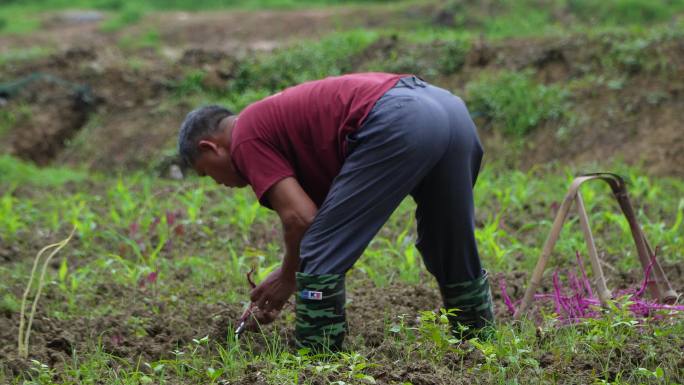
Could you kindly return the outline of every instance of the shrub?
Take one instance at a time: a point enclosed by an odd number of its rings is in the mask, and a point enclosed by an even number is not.
[[[122,9],[114,16],[105,21],[102,26],[102,30],[106,32],[113,32],[136,23],[144,16],[144,12],[139,8],[130,7],[126,7]],[[115,7],[117,6],[114,3],[110,6]],[[119,8],[112,8],[115,9]]]
[[[446,41],[441,50],[441,54],[439,58],[439,69],[441,74],[448,75],[459,72],[465,63],[466,57],[470,48],[470,40],[460,39],[458,40],[454,40]]]
[[[199,93],[205,91],[204,80],[206,76],[206,72],[200,69],[196,69],[187,72],[181,79],[173,84],[174,91],[180,96],[190,95],[194,93]]]
[[[544,120],[563,117],[567,94],[558,86],[554,85],[548,86],[540,84],[533,80],[529,72],[510,72],[506,71],[494,76],[486,75],[468,85],[466,91],[469,107],[474,116],[483,116],[494,121],[496,125],[501,127],[502,131],[507,134],[517,136],[523,136]]]
[[[393,34],[378,40],[376,44],[368,48],[364,56],[364,62],[355,70],[366,71],[373,71],[397,73],[415,74],[427,79],[432,79],[440,75],[449,75],[459,72],[465,64],[466,57],[470,48],[470,40],[462,36],[431,36],[427,39],[421,35],[418,39],[410,34]]]
[[[349,59],[361,52],[377,38],[375,33],[364,31],[356,31],[354,32],[340,33],[327,37],[316,43],[303,43],[280,51],[273,54],[251,58],[242,62],[231,85],[231,91],[242,92],[248,89],[263,89],[272,92],[300,83],[329,76],[340,75],[353,69],[353,60]]]

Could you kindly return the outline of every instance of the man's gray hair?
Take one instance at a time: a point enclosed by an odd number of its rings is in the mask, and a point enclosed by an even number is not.
[[[208,105],[196,109],[187,114],[180,128],[178,139],[178,149],[180,157],[187,165],[192,166],[194,162],[199,154],[198,142],[217,131],[219,128],[219,124],[222,119],[233,114],[229,109],[216,105]]]

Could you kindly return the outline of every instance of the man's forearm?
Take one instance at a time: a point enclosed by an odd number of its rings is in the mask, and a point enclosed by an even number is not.
[[[300,259],[300,244],[304,235],[313,221],[317,213],[317,207],[302,188],[297,180],[292,177],[287,177],[275,184],[266,194],[267,199],[278,214],[282,222],[285,246],[285,257],[282,266],[282,272],[293,278],[299,269]]]
[[[282,271],[287,274],[293,276],[299,270],[300,258],[300,243],[310,224],[300,222],[298,223],[284,223],[283,226],[284,230],[285,254],[282,265]]]

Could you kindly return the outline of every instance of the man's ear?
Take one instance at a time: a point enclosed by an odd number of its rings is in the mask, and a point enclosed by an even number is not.
[[[200,151],[211,151],[217,153],[218,151],[218,145],[215,143],[209,140],[205,139],[198,141],[198,147]]]

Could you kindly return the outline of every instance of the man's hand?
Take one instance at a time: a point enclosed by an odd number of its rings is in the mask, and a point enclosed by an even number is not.
[[[246,317],[245,330],[256,330],[258,324],[266,324],[274,321],[289,298],[296,289],[295,273],[299,268],[299,253],[300,241],[317,213],[317,208],[294,177],[287,177],[274,184],[266,193],[267,199],[282,220],[286,251],[282,266],[270,274],[263,282],[253,289],[250,296],[252,303],[247,312],[250,314]]]
[[[294,273],[287,273],[281,267],[272,272],[269,276],[252,291],[250,297],[253,304],[257,306],[260,313],[266,315],[265,320],[270,319],[269,315],[275,311],[276,313],[280,311],[296,289],[296,282]]]

